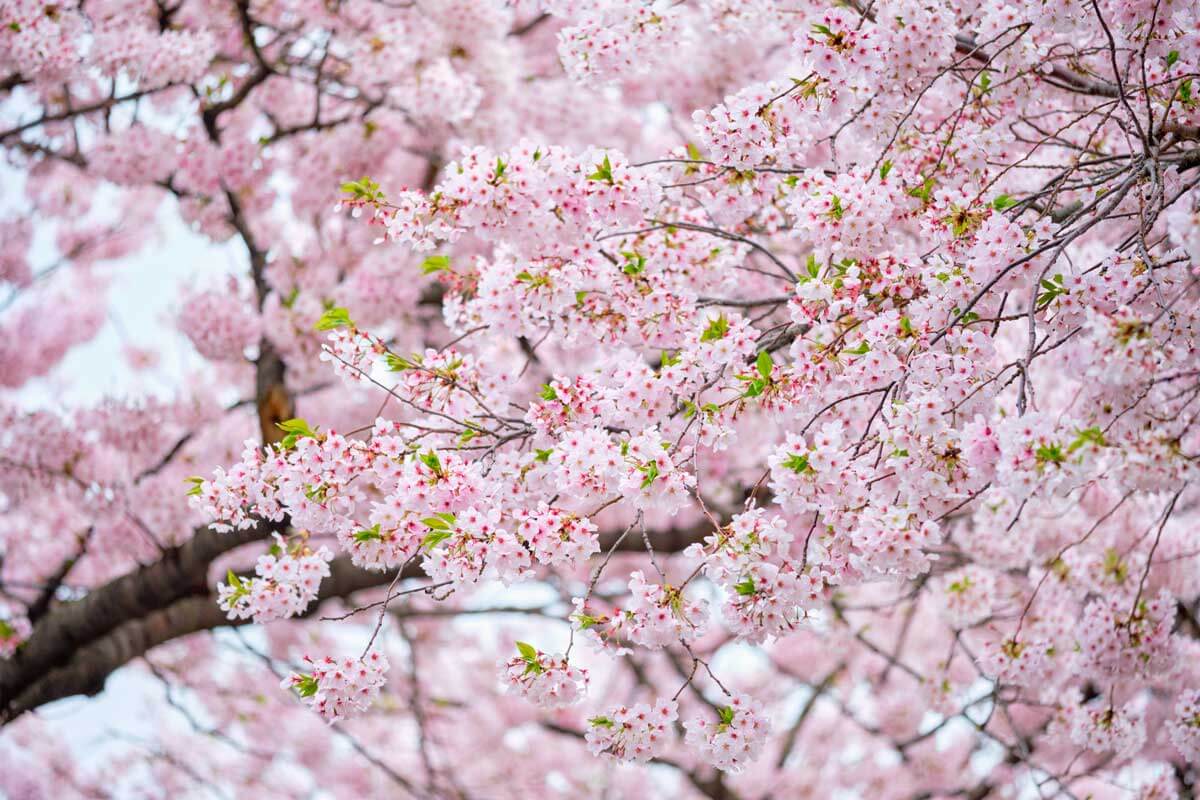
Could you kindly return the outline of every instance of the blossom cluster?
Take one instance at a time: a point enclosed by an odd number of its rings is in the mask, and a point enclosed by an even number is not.
[[[716,720],[702,716],[692,718],[683,723],[686,730],[685,742],[696,750],[703,760],[725,771],[736,773],[758,758],[770,732],[770,721],[764,716],[762,705],[749,696],[735,695],[729,699],[728,705],[718,707]]]
[[[94,689],[94,654],[129,654],[128,636],[181,637],[175,602],[230,566],[212,597],[230,620],[280,623],[254,638],[273,664],[375,624],[367,657],[317,660],[285,682],[330,721],[363,712],[379,697],[389,655],[412,665],[358,743],[377,771],[346,767],[300,717],[277,725],[283,698],[260,696],[252,669],[230,670],[224,636],[163,643],[145,658],[210,713],[215,753],[164,723],[153,761],[118,770],[130,784],[95,786],[51,749],[32,714],[19,746],[43,764],[0,771],[0,795],[51,796],[40,775],[88,795],[139,794],[143,777],[181,796],[180,745],[217,767],[211,794],[284,796],[382,794],[385,778],[432,796],[527,795],[526,781],[498,781],[493,757],[519,763],[534,785],[635,796],[721,789],[732,795],[910,798],[1017,794],[1030,787],[1113,800],[1183,797],[1198,753],[1200,290],[1200,18],[1185,0],[1035,0],[820,2],[805,0],[479,0],[226,3],[0,0],[0,136],[21,216],[0,221],[0,398],[0,722],[67,692]],[[156,243],[159,229],[209,241],[238,274],[222,283],[191,273],[168,320],[192,345],[179,380],[157,337],[126,342],[130,398],[74,407],[72,354],[122,338],[122,264]],[[519,615],[533,642],[559,625],[571,644],[555,654],[495,634],[496,620]],[[266,733],[280,751],[233,760],[221,747]],[[451,745],[462,729],[496,744],[483,758]],[[318,601],[347,604],[343,627],[316,623]],[[655,767],[617,771],[575,756],[583,751]],[[743,774],[709,784],[709,768]],[[499,685],[527,703],[497,701]]]
[[[673,700],[666,700],[659,698],[652,705],[645,703],[637,703],[631,706],[621,705],[589,719],[586,731],[586,740],[588,748],[593,754],[617,760],[644,762],[661,755],[670,740],[673,723],[678,719],[678,704]]]
[[[325,719],[329,724],[352,717],[366,710],[375,702],[386,679],[389,663],[386,657],[373,650],[361,658],[348,657],[338,658],[327,656],[315,660],[309,656],[304,657],[304,662],[312,671],[305,673],[293,673],[282,681],[281,687],[293,691],[308,705]]]
[[[571,665],[565,657],[548,655],[523,642],[517,642],[519,655],[502,664],[500,675],[505,686],[539,707],[549,709],[573,705],[581,700],[586,691],[588,680],[588,670]]]
[[[260,556],[255,565],[255,577],[241,577],[230,570],[224,583],[218,583],[219,603],[230,619],[253,619],[260,623],[276,619],[292,617],[305,611],[318,594],[322,579],[330,575],[329,563],[333,557],[332,551],[323,546],[314,551],[303,543],[290,545],[277,533],[271,551]]]

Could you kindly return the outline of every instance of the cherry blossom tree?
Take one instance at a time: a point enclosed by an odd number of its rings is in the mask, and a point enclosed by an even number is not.
[[[851,0],[837,4],[801,0],[0,0],[0,139],[6,162],[0,256],[0,794],[10,798],[120,797],[717,798],[1194,798],[1200,750],[1200,8],[1188,0]],[[171,219],[238,254],[240,271],[189,275],[165,324],[193,347],[189,371],[166,391],[125,393],[88,406],[28,400],[107,324],[114,282],[132,258],[173,258],[160,233]],[[115,672],[136,677],[157,700],[137,708],[141,733],[86,743],[51,703],[101,692]],[[134,341],[120,370],[156,375],[157,341]]]

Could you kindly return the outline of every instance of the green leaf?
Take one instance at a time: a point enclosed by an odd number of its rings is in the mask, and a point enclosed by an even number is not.
[[[235,589],[235,591],[240,592],[243,590],[243,583],[241,578],[230,569],[228,569],[226,577],[226,583]]]
[[[595,172],[587,176],[587,179],[593,181],[602,181],[612,185],[614,181],[611,164],[608,156],[606,154],[602,163],[597,165]]]
[[[292,449],[300,438],[316,438],[318,435],[304,419],[295,418],[276,423],[278,428],[287,434],[280,443],[282,449],[287,450]]]
[[[810,464],[807,455],[792,453],[782,462],[782,466],[795,472],[801,474],[814,471]]]
[[[526,642],[518,641],[515,643],[522,659],[528,662],[536,663],[538,659],[538,653],[536,648]]]
[[[733,708],[727,706],[718,708],[718,713],[721,724],[726,725],[732,724],[735,714]]]
[[[293,434],[304,437],[315,437],[317,434],[303,418],[293,418],[275,424],[278,428],[286,433]]]
[[[422,263],[421,267],[423,274],[429,275],[441,271],[448,271],[450,268],[450,258],[445,255],[433,255],[425,258]]]
[[[991,82],[990,73],[985,69],[980,73],[977,92],[978,96],[982,96],[988,93],[991,88]]]
[[[645,270],[646,258],[635,252],[622,252],[621,254],[628,260],[621,270],[627,275],[634,276],[641,274]]]
[[[494,178],[498,180],[504,177],[507,165],[504,161],[497,157],[494,174]]]
[[[914,187],[907,190],[907,193],[911,196],[921,200],[925,204],[929,203],[936,185],[935,179],[931,176],[924,178],[920,186]]]
[[[203,490],[204,478],[196,476],[192,476],[185,479],[185,482],[191,483],[192,485],[185,494],[188,496],[197,496],[201,495]]]
[[[292,309],[300,293],[300,289],[297,285],[291,291],[281,302],[286,309]]]
[[[1171,67],[1178,61],[1179,57],[1179,52],[1176,50],[1171,50],[1167,55],[1165,59],[1167,67]]]
[[[710,321],[701,335],[701,342],[717,341],[724,338],[728,332],[729,328],[729,323],[727,318],[723,314],[718,317]]]
[[[575,300],[576,306],[582,306],[588,294],[588,291],[583,290],[575,292]]]
[[[614,721],[607,717],[603,716],[597,716],[588,719],[588,723],[594,727],[598,727],[611,728],[615,725]]]
[[[653,483],[659,475],[658,467],[656,462],[650,461],[637,468],[644,476],[641,485],[641,489],[648,489]]]
[[[1091,427],[1077,431],[1077,438],[1069,445],[1068,452],[1073,453],[1077,450],[1089,444],[1099,447],[1106,447],[1107,443],[1102,430],[1098,427]]]
[[[418,460],[438,475],[442,474],[442,466],[436,452],[431,449],[425,453],[418,456]]]
[[[1062,450],[1061,446],[1056,443],[1046,445],[1042,445],[1035,449],[1035,457],[1037,462],[1043,465],[1048,463],[1061,464],[1067,459]]]
[[[820,275],[821,267],[814,254],[810,253],[807,260],[805,270],[807,277],[800,280],[804,282],[817,279]]]
[[[535,461],[542,463],[547,463],[554,450],[552,449],[539,449],[535,450]]]
[[[867,341],[863,340],[859,345],[854,348],[846,348],[842,353],[856,355],[864,355],[870,351],[870,347]]]
[[[443,518],[439,516],[435,516],[422,519],[421,523],[434,530],[448,530],[454,522],[452,521],[448,522]]]
[[[385,197],[378,184],[366,176],[361,179],[343,183],[340,188],[343,193],[351,195],[352,199],[370,202],[383,202]]]
[[[1064,284],[1064,280],[1062,274],[1057,274],[1051,279],[1043,279],[1038,283],[1044,291],[1038,296],[1037,303],[1037,308],[1041,309],[1047,306],[1055,299],[1063,294],[1067,294],[1067,290]]]
[[[763,349],[759,354],[756,360],[756,366],[758,373],[762,376],[764,380],[770,381],[773,368],[773,361],[769,352]]]
[[[553,401],[558,399],[557,393],[554,387],[549,384],[543,384],[539,396],[541,399],[549,401]]]
[[[752,577],[747,576],[733,587],[739,596],[753,596],[756,592],[756,588]]]
[[[317,331],[326,331],[346,327],[354,327],[354,324],[349,315],[347,309],[340,307],[334,307],[325,311],[314,326]]]
[[[424,550],[429,551],[433,549],[439,543],[451,537],[451,532],[443,530],[431,530],[423,539],[421,546]]]
[[[316,694],[318,690],[318,684],[316,679],[311,675],[302,675],[300,680],[294,687],[294,689],[300,697],[305,698],[310,697]]]
[[[8,640],[16,636],[16,628],[6,620],[0,619],[0,641]]]
[[[1181,102],[1185,105],[1189,107],[1193,106],[1192,88],[1192,79],[1189,78],[1180,82],[1177,92]]]
[[[1001,194],[992,200],[992,207],[998,211],[1002,211],[1012,207],[1018,204],[1018,201],[1006,194]]]
[[[891,160],[887,160],[880,166],[879,173],[880,180],[885,180],[890,173],[893,167],[893,163]]]
[[[415,368],[417,364],[394,353],[388,352],[385,357],[386,364],[389,370],[393,372],[399,372]]]
[[[365,542],[382,540],[382,536],[379,523],[370,528],[359,531],[354,534],[354,540],[361,543]]]
[[[841,220],[845,214],[842,204],[841,198],[837,195],[831,195],[831,207],[828,216],[835,220]]]

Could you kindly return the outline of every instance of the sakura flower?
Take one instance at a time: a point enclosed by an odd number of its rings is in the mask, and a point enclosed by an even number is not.
[[[670,738],[672,725],[678,717],[677,703],[673,700],[666,700],[658,698],[652,706],[645,703],[637,703],[631,707],[622,705],[613,708],[601,715],[591,717],[588,721],[585,737],[588,748],[593,754],[616,760],[644,762],[661,755]]]
[[[588,680],[587,670],[570,665],[565,657],[548,655],[523,642],[517,642],[518,656],[504,663],[501,668],[501,679],[509,691],[517,693],[541,708],[551,709],[573,705],[582,699],[586,691]]]
[[[1171,716],[1166,723],[1167,731],[1170,741],[1186,761],[1193,763],[1200,761],[1200,690],[1191,689],[1181,692],[1178,696]]]
[[[717,709],[717,720],[705,713],[693,717],[684,722],[686,733],[685,742],[704,761],[723,771],[734,773],[742,772],[748,762],[753,762],[760,756],[771,729],[770,720],[764,716],[761,704],[744,694],[731,697],[728,704]]]
[[[306,655],[303,661],[312,668],[310,673],[293,673],[281,682],[281,688],[295,691],[304,702],[324,717],[329,724],[354,716],[368,709],[377,698],[389,667],[388,658],[372,650],[362,659],[347,657],[339,659],[328,656],[315,660]]]

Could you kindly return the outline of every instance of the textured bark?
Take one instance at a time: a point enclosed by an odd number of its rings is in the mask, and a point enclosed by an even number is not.
[[[36,673],[33,678],[5,707],[0,722],[5,722],[44,704],[75,695],[94,695],[102,690],[109,675],[123,665],[143,655],[156,646],[183,636],[220,627],[234,627],[249,624],[251,620],[229,620],[218,606],[215,591],[184,597],[161,609],[117,625],[104,635],[73,651],[66,662],[51,670]],[[365,589],[389,584],[395,577],[395,573],[368,572],[354,567],[347,558],[340,558],[331,563],[331,576],[322,583],[319,599],[308,612],[314,614],[323,600],[344,597]],[[417,577],[423,573],[413,566],[404,577]]]
[[[81,649],[111,634],[126,623],[139,620],[186,597],[195,595],[208,596],[206,580],[209,565],[218,556],[243,544],[266,536],[270,529],[263,526],[258,529],[222,534],[202,528],[186,543],[170,550],[157,562],[140,568],[92,591],[79,600],[52,605],[35,626],[29,638],[10,660],[0,661],[0,722],[11,718],[7,708],[35,681],[43,680],[56,669],[68,663]]]
[[[217,605],[217,595],[207,583],[208,568],[216,557],[245,543],[265,537],[269,529],[220,534],[204,528],[195,537],[154,564],[125,575],[77,600],[51,607],[13,659],[0,663],[0,726],[44,704],[75,695],[93,695],[101,691],[110,674],[160,644],[201,631],[247,624],[248,620],[229,621]],[[318,598],[307,614],[318,614],[321,602],[392,583],[396,572],[369,572],[355,567],[346,556],[332,561],[330,577],[323,581]],[[650,533],[656,552],[677,552],[711,532],[711,525],[705,523],[686,528],[671,528]],[[622,537],[622,531],[612,531],[600,536],[603,554],[615,546],[618,552],[644,552],[646,545],[639,530],[631,530]],[[418,578],[424,574],[419,567],[411,566],[403,578]]]

